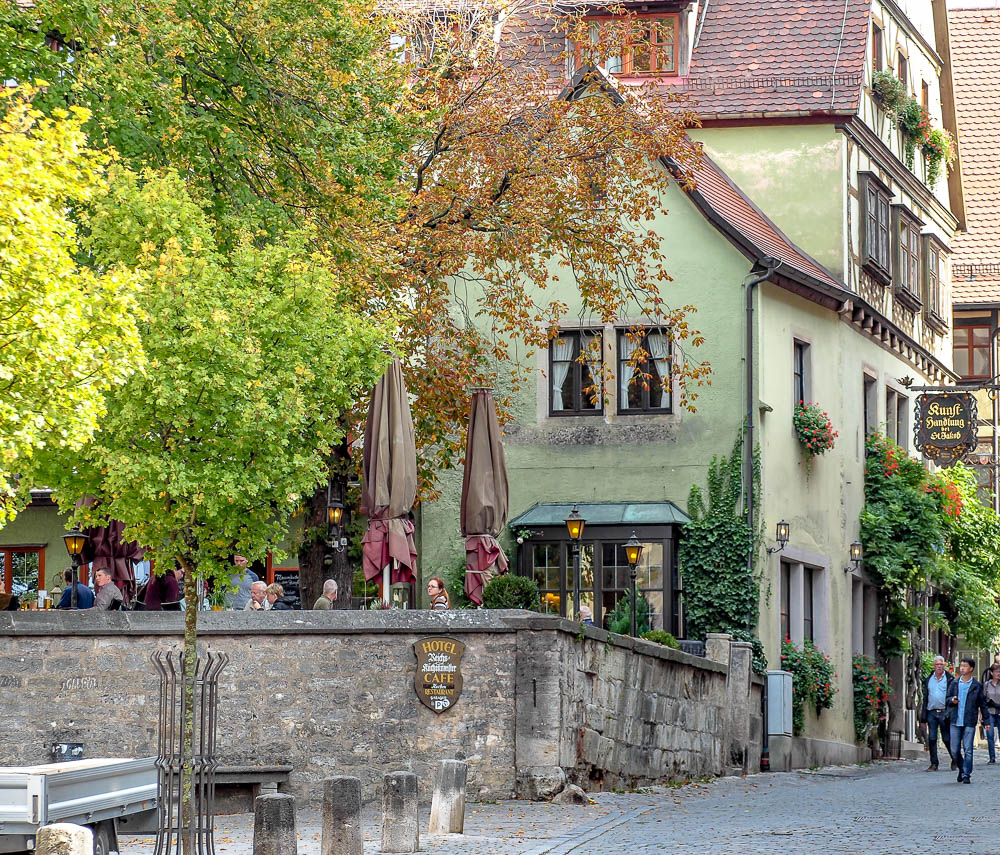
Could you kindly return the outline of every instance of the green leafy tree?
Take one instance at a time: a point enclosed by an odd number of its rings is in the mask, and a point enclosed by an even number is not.
[[[975,473],[964,464],[959,463],[946,470],[950,486],[945,485],[935,492],[942,504],[944,526],[950,548],[945,565],[941,584],[947,594],[950,607],[947,614],[953,632],[962,636],[970,643],[983,648],[993,647],[1000,635],[1000,517],[989,507],[980,502]]]
[[[75,520],[87,524],[115,518],[126,524],[126,536],[145,546],[160,567],[184,567],[185,653],[189,680],[194,676],[200,584],[229,585],[233,551],[258,560],[283,540],[290,516],[326,474],[326,453],[342,437],[339,416],[361,387],[372,387],[384,368],[387,332],[360,318],[345,301],[325,259],[308,250],[308,235],[291,236],[284,242],[259,245],[246,236],[227,252],[216,245],[208,218],[186,193],[185,184],[174,174],[140,176],[121,171],[106,194],[94,200],[86,246],[95,267],[124,271],[139,261],[132,273],[140,279],[141,331],[150,367],[106,395],[106,413],[92,440],[69,461],[53,455],[45,475],[63,509],[71,509],[83,495],[95,496],[96,505],[75,511]],[[184,793],[185,815],[190,817],[190,792]]]
[[[77,264],[78,228],[69,214],[105,187],[107,158],[89,150],[81,126],[88,116],[84,110],[59,110],[47,119],[29,104],[30,90],[0,92],[0,358],[0,527],[14,516],[31,486],[34,459],[44,448],[78,449],[92,434],[105,412],[104,393],[142,367],[142,353],[134,316],[133,281],[128,271],[95,272]]]
[[[933,476],[916,460],[881,434],[869,437],[866,443],[865,506],[861,515],[861,539],[864,546],[865,564],[880,589],[884,617],[877,641],[880,654],[887,659],[899,656],[912,649],[912,635],[920,625],[920,614],[909,602],[909,592],[933,587],[940,594],[934,616],[950,633],[963,635],[970,643],[990,647],[1000,635],[1000,517],[979,501],[974,473],[961,463]]]

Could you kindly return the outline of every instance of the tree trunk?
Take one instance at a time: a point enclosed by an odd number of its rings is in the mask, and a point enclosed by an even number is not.
[[[197,825],[194,810],[193,784],[194,721],[195,681],[197,670],[197,624],[199,604],[198,583],[193,568],[182,559],[181,564],[185,571],[184,584],[185,614],[183,705],[184,712],[182,750],[183,764],[180,815],[183,819],[182,848],[184,855],[194,855],[196,848],[195,830]]]
[[[304,524],[305,536],[298,553],[300,594],[303,608],[309,609],[322,592],[323,584],[326,579],[334,579],[338,586],[338,596],[332,608],[348,609],[352,608],[353,582],[354,572],[349,560],[347,550],[334,549],[328,544],[327,489],[325,485],[316,490],[306,504]],[[343,516],[340,527],[340,536],[345,536],[351,517],[351,511],[345,500],[347,493],[347,471],[350,463],[346,440],[331,453],[330,464],[332,495],[344,504]]]

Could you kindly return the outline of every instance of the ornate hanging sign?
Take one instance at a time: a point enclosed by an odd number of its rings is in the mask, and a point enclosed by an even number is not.
[[[464,684],[460,666],[465,647],[464,643],[452,638],[439,636],[421,639],[414,644],[417,661],[417,669],[414,681],[419,700],[436,713],[441,713],[453,706],[459,699]]]
[[[934,392],[922,394],[916,399],[914,423],[915,447],[927,458],[942,466],[951,465],[965,455],[975,450],[978,443],[978,419],[977,402],[974,394],[967,392]]]

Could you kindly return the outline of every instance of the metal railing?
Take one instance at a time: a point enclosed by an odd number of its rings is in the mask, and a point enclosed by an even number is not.
[[[211,652],[197,659],[193,681],[185,679],[185,654],[154,652],[151,658],[160,676],[159,726],[157,763],[159,791],[158,828],[154,855],[169,855],[182,852],[186,855],[214,855],[215,771],[218,764],[216,749],[216,732],[218,705],[218,676],[228,662],[228,655]],[[190,814],[183,811],[183,796],[190,791]]]

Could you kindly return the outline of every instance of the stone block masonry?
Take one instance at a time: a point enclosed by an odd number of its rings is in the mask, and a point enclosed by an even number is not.
[[[300,804],[320,805],[323,780],[337,774],[358,776],[366,802],[380,797],[384,772],[403,769],[416,773],[423,799],[430,796],[439,759],[468,761],[468,794],[473,799],[552,796],[568,780],[592,791],[724,773],[738,755],[755,771],[760,749],[728,726],[745,712],[751,733],[759,733],[759,685],[746,696],[747,677],[739,679],[735,711],[728,666],[556,618],[526,612],[478,611],[206,613],[199,617],[200,647],[227,653],[231,660],[220,680],[219,746],[222,765],[293,765],[289,786]],[[146,756],[156,752],[158,680],[148,655],[180,647],[183,615],[166,613],[0,612],[0,731],[9,736],[0,745],[0,766],[47,762],[52,742],[83,742],[86,756]],[[414,686],[416,640],[435,635],[453,636],[467,645],[461,668],[465,684],[457,704],[438,715],[419,702]]]

